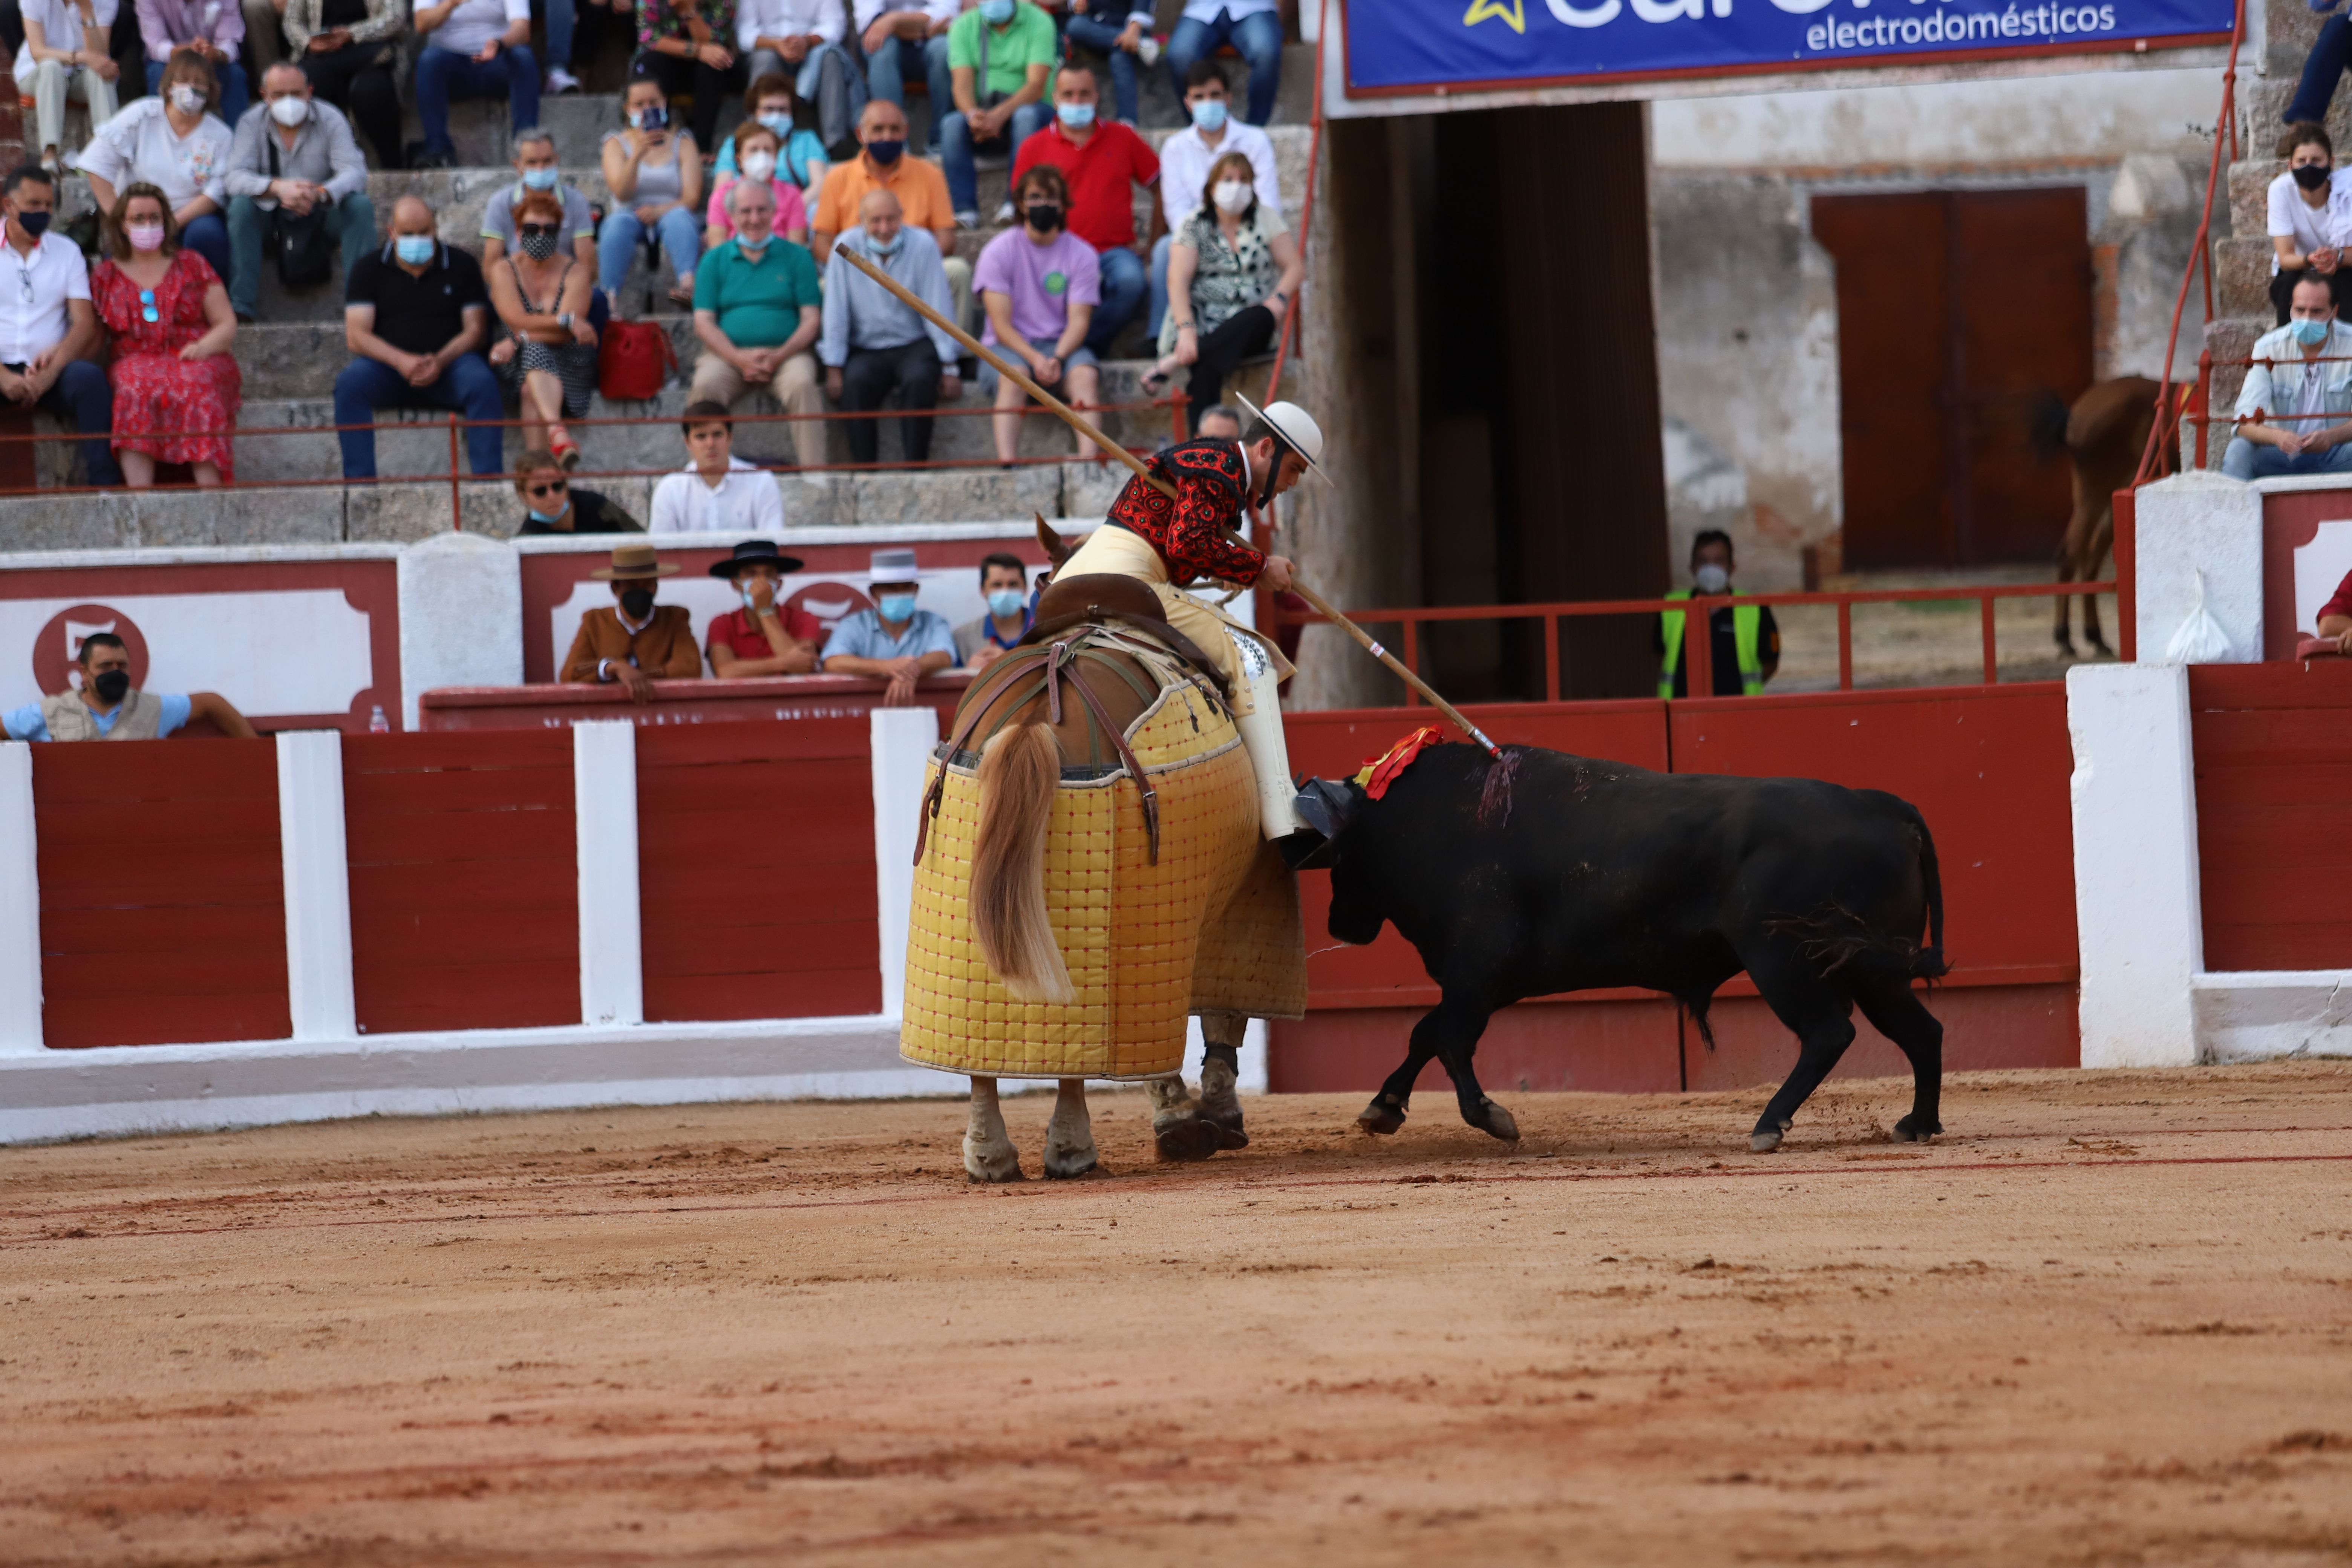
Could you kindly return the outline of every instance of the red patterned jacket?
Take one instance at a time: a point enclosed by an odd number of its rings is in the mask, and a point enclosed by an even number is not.
[[[1188,441],[1155,455],[1145,465],[1154,475],[1173,483],[1179,495],[1173,501],[1139,477],[1132,477],[1108,511],[1108,521],[1123,526],[1152,545],[1166,563],[1171,582],[1180,586],[1200,577],[1213,577],[1245,585],[1254,584],[1267,559],[1263,552],[1228,538],[1224,531],[1242,528],[1247,481],[1246,467],[1237,443],[1213,439]]]

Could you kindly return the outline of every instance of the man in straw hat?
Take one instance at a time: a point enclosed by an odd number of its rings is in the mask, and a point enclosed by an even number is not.
[[[694,679],[701,674],[701,655],[694,640],[690,613],[683,606],[656,605],[657,579],[678,573],[678,566],[660,563],[652,543],[628,543],[613,551],[611,566],[592,572],[591,577],[609,582],[617,605],[585,613],[559,677],[566,683],[612,683],[625,686],[635,702],[649,701],[653,679]]]
[[[1147,469],[1177,490],[1173,500],[1139,476],[1130,479],[1109,508],[1105,522],[1057,572],[1058,578],[1101,573],[1133,577],[1151,585],[1171,624],[1218,663],[1233,691],[1235,716],[1262,786],[1265,832],[1279,837],[1295,826],[1288,811],[1290,775],[1279,722],[1246,722],[1262,705],[1274,720],[1275,689],[1294,668],[1274,642],[1182,591],[1183,585],[1205,578],[1281,592],[1291,585],[1291,561],[1256,549],[1237,532],[1248,504],[1267,506],[1311,469],[1319,475],[1323,437],[1315,419],[1297,405],[1284,400],[1260,409],[1238,398],[1251,417],[1239,440],[1196,439],[1172,447],[1148,458]]]

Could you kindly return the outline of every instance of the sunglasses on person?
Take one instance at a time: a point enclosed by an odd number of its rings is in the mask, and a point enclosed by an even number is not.
[[[524,237],[555,237],[560,235],[562,226],[557,224],[533,224],[526,223],[519,226],[519,234]]]
[[[527,494],[534,499],[564,495],[568,490],[568,480],[557,479],[548,482],[531,484],[527,490]]]

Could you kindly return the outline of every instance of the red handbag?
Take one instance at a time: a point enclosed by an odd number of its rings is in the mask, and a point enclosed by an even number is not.
[[[656,321],[610,320],[604,328],[599,353],[599,391],[607,401],[647,401],[656,397],[678,364],[668,331]]]

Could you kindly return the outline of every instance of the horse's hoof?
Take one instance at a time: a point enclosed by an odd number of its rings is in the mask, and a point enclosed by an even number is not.
[[[1210,1122],[1194,1115],[1154,1130],[1157,1156],[1163,1163],[1192,1163],[1207,1160],[1224,1147],[1222,1131]]]
[[[1399,1131],[1405,1123],[1406,1114],[1403,1109],[1386,1105],[1377,1100],[1357,1117],[1358,1125],[1368,1133],[1378,1135],[1389,1135]]]
[[[1043,1164],[1043,1173],[1048,1180],[1066,1180],[1080,1178],[1097,1170],[1098,1166],[1098,1156],[1092,1151],[1088,1151],[1081,1162],[1058,1161],[1049,1152]]]
[[[995,1184],[1019,1183],[1026,1180],[1016,1153],[982,1157],[968,1145],[965,1151],[964,1161],[968,1180],[974,1184]]]
[[[1775,1152],[1781,1143],[1783,1133],[1774,1131],[1759,1131],[1751,1134],[1750,1142],[1751,1152],[1760,1153]]]
[[[1906,1115],[1896,1123],[1891,1134],[1893,1141],[1898,1142],[1926,1142],[1943,1131],[1940,1121],[1922,1124],[1914,1116]]]
[[[1490,1100],[1484,1103],[1485,1121],[1479,1125],[1493,1137],[1504,1142],[1517,1142],[1520,1136],[1515,1120],[1506,1109]]]
[[[2115,657],[2112,648],[2104,641],[2094,637],[2090,642],[2090,646],[2097,656],[2111,658]]]
[[[1249,1147],[1250,1140],[1244,1128],[1243,1114],[1238,1109],[1230,1112],[1202,1112],[1202,1118],[1217,1130],[1221,1140],[1221,1148],[1229,1151]]]

